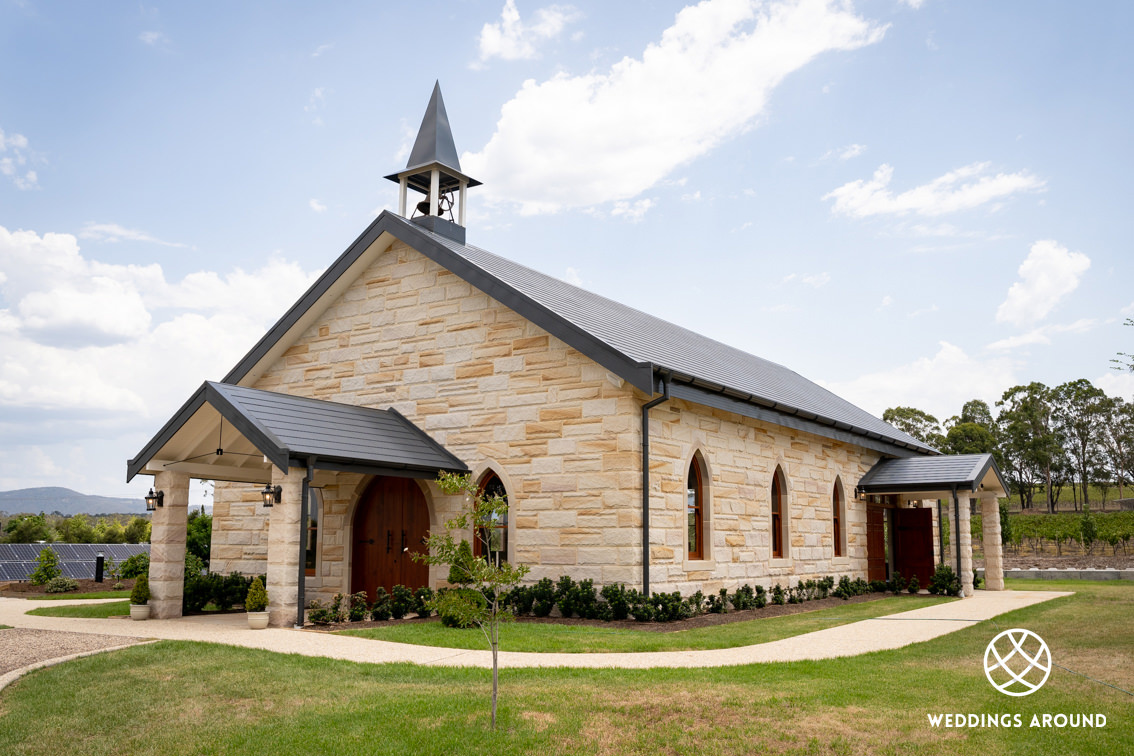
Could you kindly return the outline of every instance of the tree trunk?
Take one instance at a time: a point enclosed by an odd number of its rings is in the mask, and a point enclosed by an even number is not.
[[[496,730],[498,685],[498,641],[499,621],[497,617],[492,618],[491,642],[493,669],[492,686],[491,718],[492,730]]]

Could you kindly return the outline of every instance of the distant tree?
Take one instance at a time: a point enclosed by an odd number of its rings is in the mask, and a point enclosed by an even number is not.
[[[118,520],[113,518],[101,518],[95,526],[95,535],[94,542],[98,543],[113,544],[120,544],[125,542],[125,537],[124,528]]]
[[[1118,485],[1120,499],[1124,498],[1124,488],[1134,469],[1134,404],[1126,403],[1120,396],[1106,399],[1101,416],[1101,440],[1102,458],[1110,476]]]
[[[996,406],[1002,410],[997,418],[998,432],[1005,470],[1020,497],[1022,509],[1032,508],[1034,491],[1037,485],[1043,485],[1046,491],[1048,510],[1054,511],[1054,500],[1052,496],[1053,473],[1058,469],[1061,444],[1052,416],[1051,391],[1043,383],[1033,382],[1027,385],[1019,385],[1006,390]]]
[[[209,563],[211,548],[211,533],[212,519],[211,515],[204,514],[195,510],[189,513],[187,523],[187,540],[186,544],[187,552],[196,555],[203,563],[207,567]]]
[[[1119,352],[1118,358],[1110,360],[1118,366],[1114,369],[1123,370],[1128,370],[1134,372],[1134,354],[1130,354]],[[1134,326],[1134,319],[1127,318],[1124,324],[1126,326]]]
[[[40,541],[51,542],[58,539],[58,534],[49,526],[45,515],[41,513],[37,515],[19,515],[9,519],[4,528],[6,543],[35,543]]]
[[[946,435],[945,442],[941,450],[949,454],[977,454],[992,453],[997,451],[997,441],[991,432],[983,426],[972,422],[962,422],[951,427]]]
[[[1106,394],[1086,379],[1078,379],[1060,385],[1051,391],[1051,402],[1054,420],[1057,425],[1074,474],[1078,482],[1082,503],[1085,507],[1090,505],[1089,491],[1090,483],[1097,478],[1101,466],[1103,414],[1106,408]],[[1076,496],[1076,510],[1080,507]]]
[[[124,539],[126,543],[136,544],[143,543],[148,543],[150,539],[151,525],[150,521],[146,518],[134,516],[124,528]]]
[[[916,408],[900,406],[886,409],[882,416],[883,420],[916,439],[935,448],[941,448],[945,442],[945,437],[942,432],[940,423],[936,417]]]
[[[66,543],[92,543],[96,542],[95,530],[86,515],[76,514],[61,521],[57,526],[60,534],[60,540]]]

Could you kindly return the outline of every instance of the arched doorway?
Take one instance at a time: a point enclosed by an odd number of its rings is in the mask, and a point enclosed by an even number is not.
[[[424,553],[429,527],[428,509],[423,493],[415,480],[406,478],[376,477],[360,498],[353,520],[351,593],[366,591],[369,601],[373,602],[377,586],[381,586],[390,593],[394,585],[402,584],[413,590],[428,584],[428,565],[412,560],[411,553]]]

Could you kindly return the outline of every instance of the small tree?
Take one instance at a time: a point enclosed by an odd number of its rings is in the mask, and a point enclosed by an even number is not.
[[[30,576],[30,581],[32,585],[44,585],[62,574],[59,564],[56,552],[51,547],[45,547],[40,552],[36,560],[37,566]]]
[[[493,730],[496,726],[498,691],[498,657],[500,624],[515,618],[503,601],[505,592],[518,584],[529,571],[528,566],[514,566],[502,560],[497,564],[486,558],[467,558],[468,543],[461,537],[471,529],[476,537],[482,539],[482,554],[490,553],[487,535],[490,526],[506,516],[508,508],[506,500],[498,495],[486,495],[469,476],[441,472],[436,483],[446,495],[464,495],[466,508],[457,516],[445,523],[445,533],[430,533],[427,539],[427,554],[412,553],[412,559],[432,565],[450,566],[450,582],[467,586],[469,590],[450,590],[430,601],[429,606],[440,614],[458,617],[465,626],[477,626],[482,632],[491,649],[493,666],[492,677],[491,720]]]

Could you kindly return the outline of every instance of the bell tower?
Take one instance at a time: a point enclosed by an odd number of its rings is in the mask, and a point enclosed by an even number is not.
[[[417,224],[460,243],[465,244],[466,190],[482,183],[462,173],[438,81],[435,85],[405,170],[385,177],[399,184],[399,214]],[[407,216],[407,196],[409,188],[426,196],[416,203],[411,214]],[[454,205],[458,209],[454,217]]]

